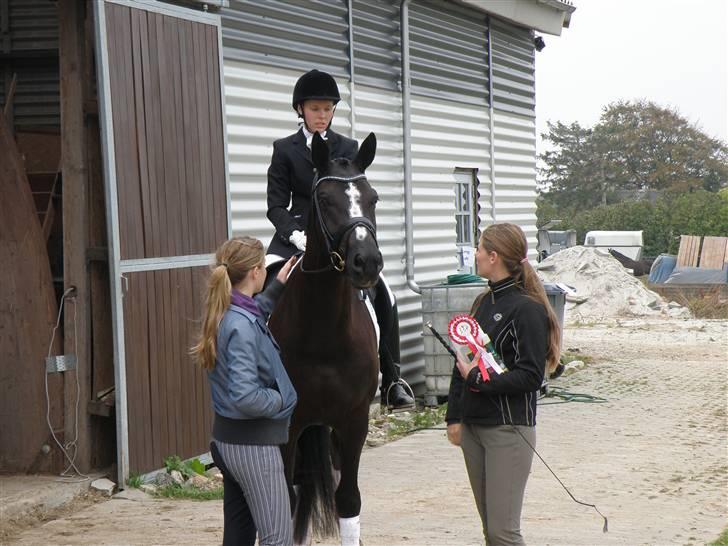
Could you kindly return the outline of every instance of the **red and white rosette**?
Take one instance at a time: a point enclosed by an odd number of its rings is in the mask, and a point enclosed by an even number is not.
[[[488,381],[490,377],[483,357],[484,349],[478,345],[477,341],[480,337],[480,327],[476,320],[470,315],[459,315],[452,318],[448,326],[448,334],[450,338],[454,343],[467,346],[470,350],[472,354],[477,355],[477,364],[484,382]]]

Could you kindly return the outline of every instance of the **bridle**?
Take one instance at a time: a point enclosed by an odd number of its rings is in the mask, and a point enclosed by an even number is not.
[[[372,236],[376,243],[376,228],[372,222],[367,218],[363,216],[349,218],[333,235],[327,227],[322,215],[318,195],[318,189],[321,182],[326,181],[331,181],[348,183],[367,178],[363,173],[350,177],[325,176],[314,180],[312,190],[312,199],[319,225],[323,233],[330,264],[322,268],[313,270],[304,270],[302,261],[301,264],[301,270],[305,273],[319,273],[333,269],[339,272],[343,272],[345,268],[345,255],[341,247],[341,243],[352,230],[357,227],[364,227]]]

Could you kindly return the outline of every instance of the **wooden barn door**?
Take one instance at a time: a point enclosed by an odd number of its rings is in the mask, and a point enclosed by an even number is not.
[[[230,235],[223,97],[221,79],[221,44],[219,16],[149,1],[105,0],[98,3],[96,18],[100,110],[102,122],[114,309],[117,430],[119,477],[123,484],[130,472],[143,473],[162,467],[165,456],[191,457],[208,451],[212,417],[206,376],[194,366],[188,354],[197,329],[206,274],[215,248]]]

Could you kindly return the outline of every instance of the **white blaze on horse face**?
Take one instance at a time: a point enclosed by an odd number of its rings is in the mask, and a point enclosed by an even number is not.
[[[361,195],[358,189],[354,183],[350,181],[348,189],[345,192],[350,200],[350,205],[349,210],[350,218],[361,217],[362,213],[360,202]]]
[[[357,241],[363,241],[367,236],[367,229],[361,226],[357,226],[355,229],[355,236]]]

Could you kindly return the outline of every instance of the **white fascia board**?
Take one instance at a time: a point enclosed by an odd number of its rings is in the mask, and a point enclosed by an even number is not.
[[[465,4],[518,25],[536,30],[551,35],[561,35],[562,29],[569,26],[571,13],[577,8],[560,0],[460,0]]]

